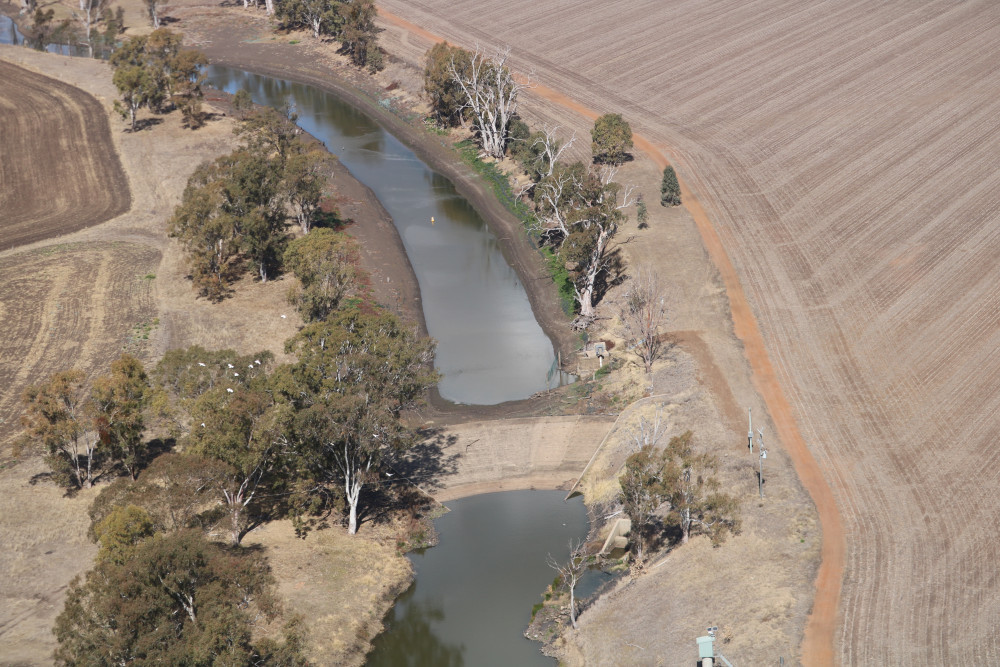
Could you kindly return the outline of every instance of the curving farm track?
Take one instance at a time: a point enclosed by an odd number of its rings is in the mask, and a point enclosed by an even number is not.
[[[455,43],[512,44],[515,66],[590,109],[621,111],[652,144],[672,147],[671,159],[705,208],[739,277],[794,418],[833,492],[848,537],[842,593],[836,619],[835,660],[843,664],[1000,664],[1000,599],[994,555],[1000,542],[991,529],[1000,519],[998,464],[1000,350],[1000,168],[1000,6],[990,2],[885,3],[863,0],[836,3],[792,0],[639,0],[630,3],[578,2],[387,0],[380,6]],[[396,36],[408,59],[418,57],[426,42]],[[806,662],[823,660],[806,649]]]
[[[128,210],[131,202],[129,186],[111,139],[106,111],[96,99],[77,88],[0,60],[0,172],[0,250],[72,232],[110,219]]]

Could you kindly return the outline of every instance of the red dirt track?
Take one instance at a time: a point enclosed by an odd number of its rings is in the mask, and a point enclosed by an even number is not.
[[[128,183],[111,140],[106,111],[95,98],[71,86],[0,60],[0,149],[0,250],[72,232],[110,219],[128,210],[131,201]]]
[[[815,606],[801,651],[807,664],[999,664],[1000,613],[993,527],[1000,519],[997,460],[1000,312],[995,268],[1000,260],[1000,94],[998,55],[1000,6],[987,2],[886,4],[867,0],[827,3],[780,0],[662,1],[557,3],[387,0],[379,6],[461,45],[510,43],[514,67],[543,82],[533,93],[592,117],[594,110],[623,112],[643,138],[637,146],[662,162],[661,145],[674,148],[668,153],[687,185],[686,203],[726,284],[736,328],[782,441],[821,512],[825,541]],[[847,544],[836,537],[842,517]]]

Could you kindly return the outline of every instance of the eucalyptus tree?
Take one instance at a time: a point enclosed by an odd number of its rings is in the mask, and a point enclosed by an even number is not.
[[[508,66],[510,51],[508,47],[489,53],[478,47],[467,58],[453,52],[449,65],[449,72],[464,94],[461,110],[467,110],[471,117],[473,127],[485,154],[498,160],[503,159],[507,147],[509,124],[516,114],[520,93],[529,85],[516,79]]]
[[[337,483],[341,485],[349,507],[348,530],[351,535],[357,531],[360,494],[365,486],[376,483],[385,463],[415,443],[415,434],[402,421],[402,412],[416,405],[438,377],[430,367],[434,346],[431,340],[418,337],[415,330],[389,313],[353,309],[339,312],[336,317],[309,325],[286,344],[286,351],[296,355],[298,360],[291,368],[291,381],[286,391],[297,406],[295,436],[298,449],[319,484]]]

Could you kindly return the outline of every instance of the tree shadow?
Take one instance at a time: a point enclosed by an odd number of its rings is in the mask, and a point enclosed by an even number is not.
[[[135,132],[139,132],[151,127],[161,124],[164,122],[162,118],[156,117],[146,118],[138,119],[135,124],[135,129],[129,131]]]
[[[418,429],[419,442],[404,453],[394,466],[397,473],[421,487],[425,492],[432,492],[441,489],[446,478],[457,473],[458,462],[462,455],[460,452],[446,453],[446,449],[453,448],[459,440],[456,435],[445,435],[442,428]]]
[[[42,482],[51,482],[56,483],[56,474],[50,471],[37,473],[29,478],[28,485],[34,486]]]

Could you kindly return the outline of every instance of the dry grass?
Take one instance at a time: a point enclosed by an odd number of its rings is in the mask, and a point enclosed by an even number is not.
[[[61,489],[44,480],[33,483],[32,478],[47,471],[39,459],[33,459],[23,464],[11,467],[9,463],[0,470],[0,513],[2,520],[3,547],[0,554],[0,664],[48,664],[55,644],[51,629],[55,616],[61,611],[64,593],[70,580],[89,569],[96,548],[86,536],[89,525],[87,510],[97,490],[81,492],[72,497],[66,497]]]
[[[360,665],[372,639],[382,630],[382,616],[413,578],[410,561],[397,553],[396,542],[399,530],[391,525],[362,525],[357,536],[351,536],[340,526],[310,533],[305,539],[296,538],[290,522],[279,520],[252,532],[244,542],[248,545],[259,544],[265,548],[273,571],[279,582],[279,591],[286,603],[285,612],[303,615],[309,629],[309,658],[317,665]]]

